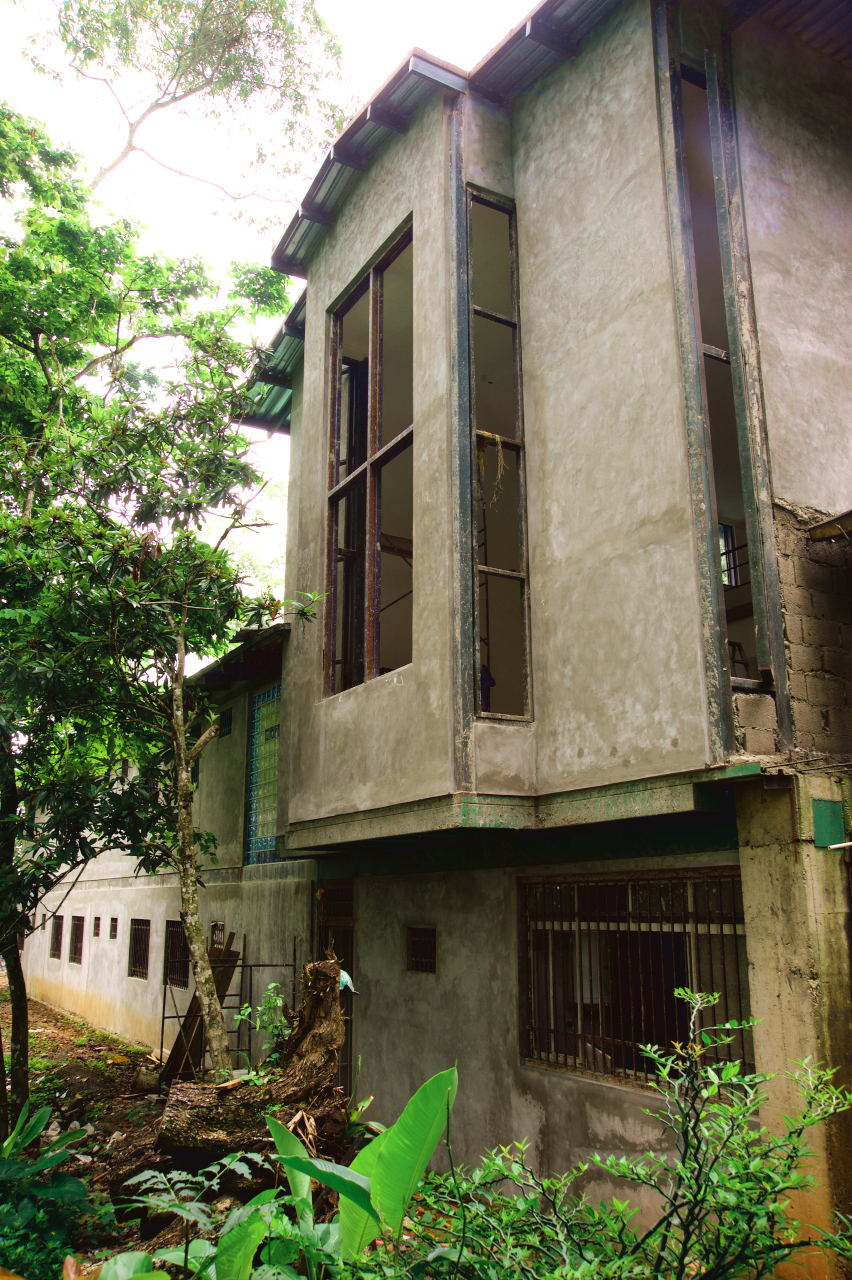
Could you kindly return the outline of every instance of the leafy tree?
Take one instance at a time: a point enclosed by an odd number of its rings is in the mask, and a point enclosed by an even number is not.
[[[338,123],[335,108],[322,97],[323,86],[339,63],[340,47],[315,7],[314,0],[129,0],[61,0],[58,6],[58,37],[74,70],[85,79],[103,83],[115,99],[124,121],[124,142],[118,153],[93,176],[93,190],[134,151],[161,163],[140,144],[139,133],[147,121],[162,112],[197,103],[206,115],[219,119],[245,117],[246,108],[261,109],[273,120],[276,143],[292,150],[325,140]],[[152,87],[148,100],[131,108],[123,102],[121,77],[128,73],[141,74]],[[33,60],[41,70],[48,70],[38,58]]]
[[[0,947],[8,968],[13,1012],[11,1100],[16,1115],[28,1095],[26,990],[16,940],[44,895],[79,872],[104,847],[125,851],[148,872],[171,866],[180,874],[182,912],[214,1068],[230,1073],[227,1040],[198,918],[198,857],[215,853],[215,839],[193,828],[191,766],[218,731],[200,693],[186,684],[186,654],[223,652],[237,625],[274,619],[290,606],[271,597],[249,602],[240,573],[223,548],[229,533],[250,523],[250,499],[262,482],[249,457],[250,443],[232,425],[244,410],[243,386],[256,353],[231,337],[231,327],[250,309],[280,313],[286,305],[282,278],[242,269],[241,278],[259,284],[252,297],[222,301],[201,262],[139,253],[136,228],[127,221],[95,224],[73,156],[53,149],[37,125],[0,106],[0,191],[19,202],[19,233],[0,238],[0,370],[4,468],[0,489]],[[164,350],[156,376],[140,368],[138,358],[158,346]],[[224,530],[213,547],[201,535],[212,513]],[[313,617],[313,598],[291,611]]]

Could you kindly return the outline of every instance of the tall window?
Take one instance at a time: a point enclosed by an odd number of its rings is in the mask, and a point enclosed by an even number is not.
[[[49,954],[51,959],[60,959],[62,951],[63,929],[63,925],[64,917],[57,915],[53,917],[51,930],[51,934]]]
[[[150,920],[140,919],[130,919],[130,932],[128,966],[128,976],[140,979],[147,980],[149,969],[150,930]]]
[[[72,916],[68,958],[70,964],[81,965],[82,963],[84,928],[84,917],[78,916]]]
[[[182,989],[189,989],[190,954],[182,922],[178,920],[166,920],[163,978],[163,984]]]
[[[676,987],[720,994],[720,1003],[706,1014],[706,1025],[748,1018],[750,1010],[741,880],[738,873],[706,871],[688,877],[534,881],[520,881],[521,1054],[526,1059],[603,1074],[645,1079],[652,1073],[641,1046],[654,1043],[665,1048],[688,1035],[688,1007],[673,995]],[[753,1065],[754,1055],[751,1031],[735,1032],[732,1043],[713,1051],[714,1056],[743,1059]]]
[[[471,354],[471,408],[474,454],[474,502],[477,576],[475,602],[478,649],[477,712],[483,716],[523,718],[531,717],[523,424],[515,216],[512,204],[470,193],[469,202],[469,230]]]
[[[332,695],[402,666],[412,661],[413,577],[413,249],[410,231],[357,286],[333,318],[332,357],[332,415],[328,489],[329,548],[326,692]]]
[[[250,865],[275,861],[281,696],[281,686],[279,684],[268,690],[253,697],[252,704],[249,750],[246,863]]]
[[[682,134],[688,192],[697,295],[696,322],[701,350],[720,537],[718,541],[731,674],[752,679],[759,678],[750,563],[754,556],[748,544],[747,521],[731,363],[731,341],[737,338],[728,331],[707,93],[702,75],[685,69],[681,85],[682,107]]]

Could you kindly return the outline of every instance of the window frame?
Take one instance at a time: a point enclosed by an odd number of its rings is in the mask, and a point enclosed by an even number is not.
[[[150,975],[150,957],[151,923],[150,919],[136,918],[131,918],[129,934],[127,977],[148,982]],[[145,942],[144,951],[144,971],[141,961],[142,951],[141,940]]]
[[[50,942],[49,943],[49,959],[61,960],[64,929],[64,915],[54,914],[52,918]]]
[[[84,935],[85,937],[85,916],[71,915],[71,928],[69,938],[69,945],[68,962],[78,966],[82,966]]]
[[[383,273],[413,242],[413,226],[409,224],[377,262],[362,274],[331,314],[330,360],[330,420],[326,494],[327,550],[326,577],[327,607],[325,620],[323,690],[326,698],[347,690],[336,687],[338,662],[336,651],[339,580],[337,548],[340,502],[365,481],[366,485],[366,510],[364,614],[364,679],[346,688],[357,688],[380,676],[379,623],[381,582],[380,513],[380,470],[409,447],[413,449],[414,421],[386,443],[379,445],[382,386],[381,369],[382,335]],[[369,300],[367,447],[365,460],[340,480],[340,444],[342,428],[342,331],[344,317],[365,294]]]
[[[519,723],[531,722],[534,718],[532,686],[530,596],[527,513],[527,490],[525,470],[525,437],[523,403],[522,350],[516,204],[514,200],[471,184],[466,184],[465,199],[468,268],[467,275],[469,342],[469,382],[471,469],[471,526],[473,637],[475,649],[474,660],[474,714],[477,719]],[[520,715],[481,710],[479,574],[500,577],[521,583],[523,592],[522,615],[522,674],[524,690],[524,714]],[[481,439],[517,454],[519,572],[479,564],[477,505],[477,442]],[[513,369],[514,373],[516,438],[511,439],[478,429],[476,418],[475,355],[475,322],[478,317],[502,324],[513,331]],[[474,303],[472,206],[480,204],[509,215],[510,261],[513,315],[505,316],[478,306]]]

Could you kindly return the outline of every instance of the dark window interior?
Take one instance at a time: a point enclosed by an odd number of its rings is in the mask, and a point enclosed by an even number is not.
[[[93,920],[93,937],[100,937],[100,916],[95,916]]]
[[[513,210],[472,197],[470,203],[471,400],[475,449],[474,503],[478,575],[476,606],[479,647],[477,708],[480,715],[529,716],[526,549],[518,309]]]
[[[210,941],[211,949],[215,948],[224,949],[225,937],[225,925],[224,921],[211,922],[210,937]]]
[[[697,873],[693,878],[522,882],[519,887],[525,928],[521,938],[521,1051],[524,1058],[603,1074],[648,1079],[651,1071],[641,1046],[651,1043],[665,1047],[687,1036],[688,1005],[674,996],[675,987],[687,987],[696,992],[720,992],[720,1003],[706,1014],[706,1025],[749,1018],[750,1008],[741,884],[739,874]],[[735,1032],[731,1044],[713,1052],[720,1057],[740,1058],[753,1065],[754,1055],[751,1031]]]
[[[61,958],[62,947],[64,918],[59,915],[53,917],[51,932],[50,948],[49,950],[50,958],[57,959]]]
[[[141,979],[147,980],[149,967],[150,931],[150,920],[131,919],[130,926],[130,939],[128,969],[128,976]]]
[[[413,626],[413,248],[409,234],[374,268],[335,317],[333,358],[335,385],[330,473],[330,608],[328,693],[336,693],[412,662]]]
[[[233,708],[227,708],[220,713],[219,720],[219,735],[220,739],[231,735],[233,727]]]
[[[82,961],[84,930],[84,917],[80,916],[72,916],[69,946],[69,963],[77,965],[81,965]]]
[[[707,92],[700,84],[684,79],[682,83],[685,156],[687,169],[700,324],[718,521],[727,532],[727,543],[720,548],[727,635],[732,676],[755,679],[759,677],[751,584],[750,555],[746,530],[742,476],[730,358],[730,341],[727,325],[713,169]]]
[[[429,973],[436,973],[437,961],[437,930],[433,927],[421,927],[407,927],[407,967],[409,971]]]
[[[110,923],[110,929],[109,936],[111,940],[115,940],[117,938],[118,928],[118,918],[111,918]]]
[[[166,920],[164,956],[163,984],[182,989],[189,989],[190,954],[181,920]]]

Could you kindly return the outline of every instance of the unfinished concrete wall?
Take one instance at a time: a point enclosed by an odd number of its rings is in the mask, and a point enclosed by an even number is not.
[[[835,1082],[848,1089],[851,1080],[852,1034],[849,1021],[850,963],[848,870],[842,852],[815,847],[812,798],[843,802],[840,783],[826,776],[796,777],[794,790],[765,789],[760,782],[737,786],[736,797],[752,1008],[760,1022],[754,1033],[757,1070],[775,1073],[762,1117],[772,1132],[782,1128],[784,1115],[793,1115],[798,1108],[796,1087],[783,1077],[805,1058],[840,1068]],[[805,1222],[829,1228],[834,1207],[848,1211],[852,1180],[848,1157],[852,1126],[848,1113],[810,1131],[809,1142],[816,1155],[810,1170],[820,1185],[811,1194],[794,1199],[793,1214]],[[818,1258],[810,1274],[822,1274]]]
[[[852,753],[852,550],[847,542],[812,542],[806,530],[822,518],[821,513],[789,504],[776,503],[776,529],[795,746],[805,751],[847,754]]]
[[[830,514],[852,508],[852,333],[848,321],[849,298],[852,293],[852,75],[838,64],[755,18],[737,31],[732,45],[738,131],[774,493],[776,497]]]
[[[199,779],[193,806],[194,822],[199,829],[213,832],[217,838],[217,865],[221,867],[241,867],[244,862],[248,739],[252,694],[244,693],[235,699],[223,698],[217,709],[219,713],[228,708],[232,710],[232,732],[225,737],[213,739],[205,748],[199,761]],[[265,686],[259,685],[256,691],[261,692]]]
[[[330,313],[407,219],[413,217],[414,312],[414,534],[413,663],[329,698],[323,698],[324,623],[292,632],[288,660],[292,750],[289,790],[289,821],[302,821],[333,813],[356,811],[445,793],[451,789],[450,716],[450,501],[449,466],[450,308],[447,215],[448,148],[441,97],[425,105],[403,136],[393,138],[357,183],[310,264],[303,385],[298,450],[291,465],[298,470],[298,522],[288,547],[288,579],[292,590],[326,590],[326,490],[329,445],[328,368]]]
[[[49,958],[51,923],[32,934],[25,944],[23,959],[30,996],[84,1017],[96,1025],[159,1050],[163,1004],[163,969],[166,921],[180,919],[180,893],[174,874],[140,879],[110,876],[81,882],[59,909],[64,918],[62,954],[59,960]],[[207,872],[207,887],[200,892],[201,921],[208,936],[212,921],[223,921],[226,931],[235,933],[234,945],[249,963],[265,966],[255,970],[252,995],[256,1005],[267,984],[278,981],[288,1001],[292,991],[294,945],[298,967],[309,957],[313,864],[308,861]],[[130,922],[133,918],[150,921],[149,969],[147,978],[128,977]],[[71,918],[75,915],[85,918],[82,965],[68,963]],[[174,992],[178,1012],[184,1013],[194,986],[191,976],[189,990]],[[169,1048],[177,1034],[177,1023],[166,1023],[165,1046]],[[58,906],[62,892],[55,892],[45,901],[48,912]],[[117,939],[110,939],[110,918],[118,920]],[[100,937],[93,937],[94,917],[100,917]],[[169,996],[166,1012],[177,1011]],[[242,996],[249,999],[247,978]],[[227,1015],[232,1027],[233,1009]]]
[[[533,641],[533,688],[538,741],[537,790],[543,793],[704,766],[708,748],[697,581],[681,376],[672,283],[649,7],[641,2],[624,4],[584,42],[580,55],[537,84],[516,107],[513,133],[518,214]]]
[[[393,1123],[411,1094],[431,1075],[458,1062],[459,1088],[453,1119],[453,1149],[456,1160],[475,1164],[486,1148],[528,1138],[532,1165],[541,1171],[563,1172],[597,1152],[639,1153],[662,1148],[661,1128],[641,1110],[653,1104],[653,1093],[646,1086],[614,1083],[557,1068],[522,1065],[519,1043],[517,869],[508,868],[355,879],[355,961],[354,1052],[361,1057],[360,1088],[375,1096],[374,1113],[384,1123]],[[736,851],[607,862],[607,872],[690,866],[736,865]],[[429,925],[437,930],[437,971],[431,974],[407,970],[406,928]],[[524,868],[523,874],[600,873],[600,861]],[[593,1173],[586,1188],[593,1202],[613,1188]],[[648,1209],[652,1202],[637,1195],[636,1201]],[[590,857],[595,855],[594,836],[590,836]]]

